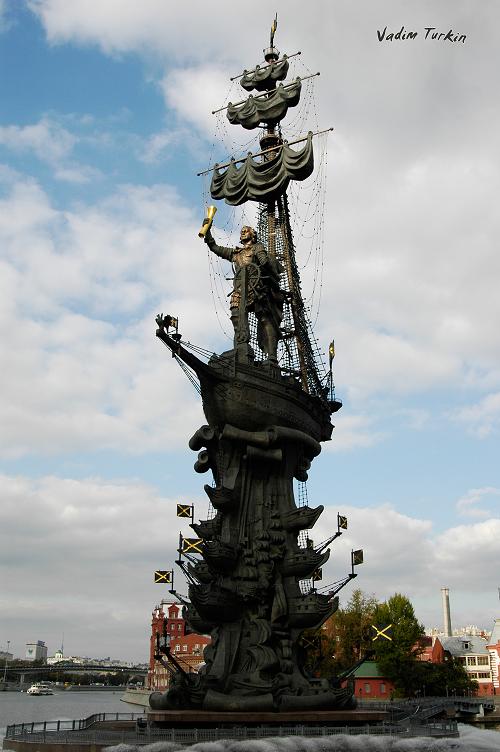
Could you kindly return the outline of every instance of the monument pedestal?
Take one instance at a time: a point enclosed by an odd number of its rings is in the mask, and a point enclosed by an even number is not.
[[[388,720],[387,712],[378,710],[352,709],[354,710],[312,710],[288,712],[225,712],[194,710],[149,710],[147,714],[148,721],[154,726],[162,728],[230,728],[236,726],[249,728],[259,726],[273,727],[322,726],[353,726],[362,724],[377,725]]]

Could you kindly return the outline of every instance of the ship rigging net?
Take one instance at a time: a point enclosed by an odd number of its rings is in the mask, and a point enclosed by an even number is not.
[[[323,397],[334,398],[333,389],[325,364],[325,359],[312,330],[319,316],[323,280],[324,256],[324,214],[326,190],[327,136],[323,134],[315,138],[315,166],[311,176],[300,182],[291,181],[287,190],[272,201],[249,201],[239,206],[218,205],[217,232],[229,246],[242,225],[247,224],[257,229],[258,240],[269,254],[275,257],[282,267],[280,286],[285,295],[278,360],[282,373],[296,378],[307,392]],[[302,79],[302,95],[298,106],[289,111],[286,123],[281,123],[276,127],[280,140],[291,143],[300,138],[312,127],[317,131],[319,126],[314,93],[314,74],[303,64],[300,55],[289,58],[289,80]],[[249,152],[259,153],[259,141],[266,133],[266,128],[260,128],[257,136],[247,139],[248,131],[232,127],[222,107],[215,115],[215,129],[209,163],[225,159],[228,154],[241,155]],[[207,253],[212,296],[219,326],[229,340],[233,337],[227,311],[229,282],[227,265],[213,254]],[[257,321],[255,315],[249,312],[250,344],[257,361],[266,359],[257,341]],[[238,82],[233,81],[226,95],[225,104],[240,99],[242,90]],[[208,172],[203,181],[204,202],[208,206],[212,201],[211,188],[212,174]]]

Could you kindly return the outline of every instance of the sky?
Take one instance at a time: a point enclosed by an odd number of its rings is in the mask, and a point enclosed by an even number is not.
[[[337,511],[349,517],[349,528],[335,546],[323,580],[330,582],[347,574],[351,549],[364,548],[365,559],[354,585],[382,600],[399,591],[412,599],[418,619],[429,627],[442,625],[440,587],[449,587],[453,627],[473,624],[489,630],[500,613],[500,479],[498,442],[500,425],[499,277],[500,107],[498,92],[500,6],[496,2],[465,0],[323,0],[238,3],[215,0],[208,6],[155,0],[0,0],[0,561],[0,648],[24,657],[25,643],[44,639],[50,655],[64,643],[64,654],[147,660],[151,610],[168,592],[153,582],[153,570],[171,568],[182,522],[175,517],[175,502],[195,503],[196,518],[204,519],[208,503],[187,442],[204,420],[197,394],[154,334],[158,312],[177,314],[184,338],[217,352],[229,348],[225,271],[210,265],[197,233],[205,211],[206,181],[195,174],[225,155],[246,153],[249,137],[210,112],[245,93],[230,78],[260,62],[274,14],[279,13],[275,42],[282,53],[294,54],[293,76],[321,71],[301,112],[315,127],[330,128],[321,226],[325,233],[312,267],[304,261],[304,292],[314,296],[316,337],[323,348],[335,337],[334,377],[343,408],[335,416],[333,437],[310,468],[309,503],[326,507],[312,535],[319,542],[335,530]],[[236,243],[242,215],[219,208],[213,235]],[[299,264],[311,245],[307,222],[296,231]],[[402,29],[418,33],[416,38],[392,39]],[[342,605],[348,601],[353,585],[342,590]],[[220,293],[212,295],[215,272]]]

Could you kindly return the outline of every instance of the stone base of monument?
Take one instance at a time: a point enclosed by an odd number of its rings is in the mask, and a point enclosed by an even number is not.
[[[388,715],[385,711],[360,709],[346,710],[296,710],[292,712],[246,712],[238,711],[230,712],[195,710],[150,710],[147,714],[148,721],[152,726],[160,728],[231,728],[236,726],[249,728],[261,726],[281,728],[331,726],[331,727],[365,725],[377,725],[388,721]]]

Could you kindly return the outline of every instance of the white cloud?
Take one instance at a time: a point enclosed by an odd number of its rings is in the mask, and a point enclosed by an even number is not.
[[[58,180],[65,182],[82,185],[94,181],[99,180],[103,177],[103,173],[98,169],[83,165],[74,165],[56,169],[54,172],[54,177]]]
[[[417,179],[410,180],[412,161],[395,170],[388,166],[392,178],[374,183],[383,168],[374,152],[367,153],[365,144],[352,141],[350,148],[359,152],[359,168],[338,166],[327,216],[327,238],[335,238],[336,253],[326,255],[324,278],[328,280],[328,296],[323,295],[322,317],[346,328],[336,338],[339,350],[349,348],[348,356],[371,363],[365,373],[375,389],[381,384],[386,366],[391,371],[396,359],[408,376],[404,379],[395,372],[387,385],[405,388],[455,379],[462,382],[470,369],[497,372],[499,364],[495,323],[500,313],[494,282],[500,269],[493,241],[500,229],[487,194],[495,193],[500,182],[500,175],[489,159],[475,154],[475,146],[466,139],[459,159],[450,165],[446,154],[430,158]],[[365,339],[358,340],[356,329],[362,325]],[[369,383],[357,384],[361,390],[369,389]],[[332,148],[337,152],[334,135]]]
[[[422,430],[429,424],[430,415],[428,411],[424,409],[406,408],[402,408],[397,411],[397,414],[401,416],[406,424],[411,428],[418,431]]]
[[[9,19],[8,9],[7,5],[6,0],[0,0],[0,33],[7,31],[11,26],[12,22],[10,18]]]
[[[52,168],[54,179],[75,184],[83,184],[103,178],[99,169],[80,164],[72,158],[76,146],[84,141],[88,144],[97,142],[99,138],[88,134],[83,138],[74,134],[65,128],[54,118],[44,115],[39,122],[31,125],[21,126],[14,125],[0,126],[0,145],[15,153],[31,153],[39,160]],[[99,140],[106,139],[107,134],[102,134]]]
[[[14,650],[18,655],[32,636],[33,623],[51,651],[57,648],[64,630],[67,651],[79,654],[111,654],[117,657],[145,658],[147,652],[150,609],[166,593],[152,583],[154,569],[169,568],[175,556],[179,526],[175,524],[175,501],[193,502],[193,498],[166,498],[154,488],[135,480],[74,479],[49,476],[34,479],[2,475],[0,479],[0,527],[5,535],[0,554],[5,581],[1,605],[2,625],[17,624]],[[349,529],[334,543],[331,560],[325,565],[322,586],[338,580],[350,571],[350,550],[364,548],[366,562],[357,568],[358,580],[340,592],[344,603],[356,586],[383,599],[398,591],[407,594],[415,604],[418,618],[428,625],[439,623],[441,611],[440,588],[445,582],[451,590],[454,623],[458,626],[458,613],[470,623],[479,622],[468,608],[471,596],[479,597],[483,614],[478,626],[490,627],[494,614],[488,604],[490,583],[483,573],[499,571],[500,555],[497,543],[500,532],[500,518],[450,529],[436,536],[429,521],[398,513],[390,504],[374,508],[345,506],[338,509],[348,517]],[[316,543],[327,538],[336,527],[336,510],[328,506],[311,533]],[[200,497],[196,502],[196,518],[204,519],[207,499]],[[176,569],[176,588],[185,593],[183,578]],[[30,622],[19,621],[19,613],[30,607]]]
[[[478,582],[478,577],[484,576],[484,572],[493,573],[499,572],[500,562],[500,550],[498,544],[500,533],[500,518],[492,518],[470,525],[463,525],[448,529],[436,538],[436,563],[445,575],[446,581],[453,585],[472,590]],[[491,583],[487,577],[484,584],[487,588],[491,588]]]
[[[452,384],[456,390],[481,373],[481,383],[499,387],[500,369],[495,321],[500,317],[500,301],[495,288],[500,262],[494,241],[500,231],[498,215],[491,204],[500,187],[498,148],[494,135],[500,111],[487,92],[494,88],[494,66],[485,66],[470,45],[444,53],[439,46],[415,42],[410,52],[378,43],[375,31],[380,25],[380,10],[365,2],[363,14],[354,21],[348,5],[319,4],[314,13],[304,15],[298,2],[283,4],[277,40],[284,51],[303,50],[302,58],[323,71],[318,83],[321,125],[336,124],[330,140],[331,166],[325,219],[327,243],[323,278],[328,281],[328,295],[323,294],[320,327],[334,323],[340,352],[337,379],[339,389],[359,399],[387,390],[409,393]],[[204,23],[194,23],[190,4],[169,6],[158,0],[136,3],[39,0],[30,3],[53,43],[97,44],[108,54],[135,52],[160,62],[164,72],[158,80],[167,106],[166,126],[151,137],[143,149],[142,160],[153,163],[163,157],[185,128],[185,145],[201,147],[198,139],[213,133],[214,119],[210,113],[225,97],[238,98],[228,79],[257,60],[262,34],[261,16],[255,10],[220,1],[216,4],[217,34],[207,33]],[[439,8],[423,3],[408,9],[407,28],[426,26],[431,6],[435,23],[449,23],[449,3]],[[462,5],[453,4],[454,18],[473,33],[478,23]],[[229,125],[223,133],[228,149],[238,136],[236,129]],[[397,3],[383,4],[388,20],[399,12]],[[490,24],[483,20],[484,45],[490,46]],[[477,113],[488,111],[486,130]],[[196,135],[186,133],[191,124]]]
[[[415,605],[417,617],[427,625],[432,626],[441,623],[440,588],[445,585],[451,588],[454,626],[475,623],[489,630],[496,615],[493,596],[497,584],[489,575],[500,570],[500,518],[494,517],[474,524],[451,527],[441,533],[434,532],[431,521],[400,513],[390,504],[374,507],[355,507],[340,504],[337,509],[327,508],[312,531],[312,536],[316,543],[327,538],[336,528],[336,511],[348,517],[348,529],[333,546],[333,556],[324,568],[322,586],[337,580],[349,571],[350,551],[360,548],[364,550],[364,564],[356,568],[359,578],[342,592],[341,600],[345,602],[349,599],[352,587],[359,587],[366,592],[375,593],[379,599],[384,599],[396,592],[406,593]],[[405,504],[402,498],[398,505]]]
[[[154,163],[166,158],[168,155],[168,150],[172,150],[175,144],[179,142],[180,133],[175,131],[165,129],[150,136],[146,141],[143,147],[142,152],[139,156],[145,163]]]
[[[0,451],[10,457],[33,452],[71,451],[102,447],[132,451],[147,451],[186,438],[179,428],[190,423],[194,431],[202,419],[199,401],[191,396],[191,386],[154,336],[154,315],[160,311],[178,313],[183,330],[196,342],[208,321],[217,326],[206,280],[206,250],[197,237],[198,223],[169,186],[139,187],[125,186],[101,203],[64,212],[54,209],[45,193],[32,181],[15,181],[0,205],[0,238],[4,252],[0,322],[3,342],[11,356],[1,375],[0,411],[3,427]],[[167,381],[169,400],[164,398]]]
[[[83,655],[111,655],[115,657],[147,660],[148,650],[149,616],[154,603],[168,594],[153,584],[154,569],[169,567],[175,557],[178,527],[168,523],[175,511],[175,500],[161,496],[156,490],[138,481],[107,481],[100,479],[75,480],[46,477],[37,480],[0,476],[2,546],[0,554],[4,579],[0,604],[3,632],[11,623],[16,625],[12,647],[17,655],[24,655],[24,644],[33,639],[33,628],[41,639],[46,639],[50,653],[59,646],[60,636],[64,631],[66,652]],[[28,608],[30,613],[28,622],[18,619]]]
[[[267,27],[263,33],[261,17],[253,7],[242,5],[237,8],[228,0],[218,0],[210,10],[210,17],[200,17],[198,7],[191,2],[173,4],[158,0],[146,0],[140,4],[118,0],[108,0],[104,3],[93,0],[74,0],[69,4],[62,0],[29,0],[28,5],[39,18],[51,43],[58,44],[69,42],[86,45],[98,45],[105,53],[115,55],[130,52],[138,52],[145,55],[155,54],[161,57],[174,56],[179,60],[195,60],[210,55],[221,54],[229,56],[238,51],[255,52],[255,39],[262,39],[261,48],[267,41],[269,33]],[[302,7],[297,0],[289,0],[286,6],[290,15],[297,17]],[[217,18],[216,34],[211,24]]]
[[[500,494],[500,489],[492,487],[485,487],[471,489],[457,501],[456,507],[458,512],[463,516],[470,517],[480,517],[485,518],[493,516],[490,510],[477,506],[483,504],[485,500],[492,501],[498,506]]]
[[[359,577],[359,587],[370,592],[375,592],[382,598],[397,591],[415,595],[420,594],[420,588],[429,585],[428,579],[431,571],[433,555],[432,534],[432,523],[428,520],[421,520],[399,513],[390,503],[377,507],[354,507],[339,503],[338,511],[348,517],[348,529],[334,546],[334,555],[325,567],[324,581],[327,585],[329,574],[332,579],[338,579],[350,569],[350,551],[359,548],[364,550],[365,564],[357,570]],[[325,539],[336,529],[336,510],[328,506],[312,532],[315,542]]]
[[[51,207],[49,198],[36,182],[30,179],[18,179],[15,173],[11,176],[16,180],[8,186],[9,194],[0,200],[0,232],[2,236],[3,244],[2,249],[4,256],[18,262],[29,255],[31,249],[28,244],[22,243],[32,235],[37,234],[39,242],[45,241],[47,229],[50,229],[57,213]]]
[[[71,153],[78,139],[66,129],[47,117],[43,117],[39,122],[32,125],[20,126],[13,125],[0,127],[0,143],[15,151],[31,151],[41,160],[53,165],[68,157]]]
[[[474,405],[458,409],[452,413],[452,417],[455,421],[465,424],[469,432],[480,438],[484,438],[495,432],[497,432],[500,426],[500,392],[496,392],[487,395]]]
[[[374,427],[374,420],[366,416],[342,414],[341,412],[334,415],[332,419],[335,425],[334,431],[332,435],[332,441],[324,446],[326,450],[339,451],[349,450],[360,447],[368,447],[380,442],[384,439],[384,433]]]
[[[446,384],[458,377],[460,362],[457,355],[444,353],[429,342],[421,341],[419,337],[412,337],[407,333],[373,330],[368,321],[353,323],[344,320],[338,321],[335,327],[335,339],[338,344],[339,354],[336,363],[336,382],[339,394],[347,388],[354,403],[359,403],[361,399],[376,393],[407,394]]]
[[[178,35],[172,8],[159,0],[148,0],[140,5],[133,3],[124,3],[119,0],[108,0],[104,3],[76,0],[70,5],[61,0],[30,0],[29,6],[40,18],[45,27],[49,40],[55,43],[65,42],[70,40],[85,44],[98,43],[105,52],[122,52],[135,49],[143,49],[147,45],[154,45],[160,49],[166,44],[161,42],[162,36],[169,38]]]
[[[481,437],[498,429],[500,374],[498,343],[500,257],[495,242],[500,230],[495,200],[500,187],[498,137],[500,109],[494,96],[499,49],[495,36],[499,14],[492,5],[473,17],[468,3],[410,3],[405,24],[449,23],[449,15],[484,47],[480,56],[474,43],[458,49],[379,46],[375,34],[383,10],[388,19],[400,13],[400,3],[360,4],[320,2],[307,14],[298,0],[276,1],[280,22],[277,40],[283,52],[303,51],[302,60],[320,70],[318,116],[321,126],[336,126],[330,139],[323,300],[318,332],[323,343],[336,338],[335,377],[339,395],[349,393],[357,414],[339,413],[332,449],[368,448],[386,438],[382,412],[394,411],[420,429],[426,415],[401,406],[406,395],[438,389],[450,399],[468,399],[473,385],[478,403],[451,414]],[[161,310],[179,315],[183,333],[206,346],[217,347],[218,327],[210,299],[205,248],[196,237],[201,217],[182,202],[172,186],[120,186],[106,198],[58,209],[38,183],[0,166],[0,178],[8,186],[0,204],[0,334],[9,358],[0,375],[0,450],[4,457],[109,449],[121,452],[171,450],[203,421],[200,408],[183,376],[154,337],[154,315]],[[70,602],[75,652],[114,651],[118,625],[123,653],[145,655],[149,610],[158,590],[144,588],[144,577],[167,559],[174,546],[163,499],[156,490],[134,481],[3,478],[2,530],[12,530],[10,614],[15,625],[29,595],[39,624],[58,642]],[[29,4],[39,18],[51,44],[94,45],[115,56],[138,53],[154,68],[166,106],[164,124],[141,148],[144,162],[158,161],[180,142],[200,150],[214,122],[211,113],[231,87],[228,78],[256,62],[268,38],[261,19],[269,4],[240,5],[220,0],[212,8],[217,34],[193,12],[193,4],[146,0],[138,4],[121,0],[32,0]],[[487,628],[493,615],[492,573],[499,571],[499,520],[493,517],[435,534],[430,521],[399,513],[390,505],[372,509],[365,498],[365,508],[344,508],[351,522],[325,574],[334,580],[349,569],[350,548],[365,548],[366,561],[355,584],[384,598],[399,589],[416,601],[418,617],[429,624],[439,622],[441,585],[449,584],[457,612]],[[88,137],[72,133],[71,118],[50,114],[27,126],[2,126],[0,139],[6,149],[45,161],[68,186],[100,177],[88,167],[73,163],[74,152]],[[483,502],[497,498],[487,483],[461,497],[458,512],[487,514]],[[336,528],[335,511],[328,509],[314,531],[315,540],[324,539]],[[92,134],[96,144],[111,143],[114,132]],[[221,129],[229,149],[238,129]],[[36,579],[27,557],[25,549],[34,551]],[[80,633],[73,614],[83,616]],[[480,617],[470,613],[473,599]]]
[[[214,132],[215,124],[215,118],[211,111],[225,105],[228,89],[227,71],[218,66],[205,64],[199,66],[180,69],[174,69],[165,76],[161,83],[161,87],[167,106],[174,110],[180,121],[194,124],[204,136],[210,138]],[[236,94],[240,99],[241,95]]]

